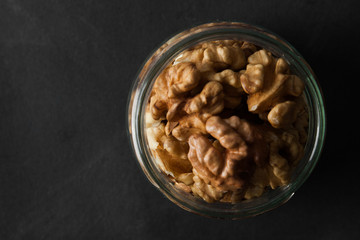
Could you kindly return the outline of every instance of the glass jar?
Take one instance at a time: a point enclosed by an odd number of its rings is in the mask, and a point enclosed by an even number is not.
[[[237,219],[257,215],[278,207],[288,201],[309,176],[313,170],[319,158],[324,143],[326,119],[323,97],[314,73],[308,64],[293,46],[275,34],[256,26],[235,22],[221,22],[204,24],[182,32],[171,38],[152,54],[141,68],[139,73],[133,84],[129,97],[128,108],[128,126],[130,141],[140,166],[152,184],[157,188],[170,200],[184,209],[194,213],[211,217]],[[158,76],[167,65],[183,51],[201,42],[224,39],[235,39],[247,41],[270,51],[276,56],[285,59],[289,64],[292,72],[300,77],[305,83],[304,93],[309,111],[309,120],[308,137],[303,157],[293,173],[289,184],[266,192],[258,198],[243,201],[235,204],[227,203],[208,203],[199,198],[177,189],[166,175],[159,169],[147,143],[145,127],[145,110],[153,84]]]

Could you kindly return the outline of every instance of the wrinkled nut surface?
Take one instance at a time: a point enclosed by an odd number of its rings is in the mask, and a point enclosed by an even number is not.
[[[217,71],[228,68],[234,70],[238,70],[242,68],[246,65],[246,60],[244,52],[236,41],[231,42],[221,41],[216,41],[203,44],[202,47],[199,47],[192,50],[188,50],[182,53],[180,57],[175,60],[175,65],[182,62],[188,62],[196,64],[198,69],[203,72],[208,71]]]
[[[200,73],[197,69],[195,65],[193,63],[185,62],[184,63],[180,63],[174,66],[173,68],[169,68],[169,70],[167,74],[168,80],[168,82],[167,80],[169,92],[168,90],[168,95],[170,98],[174,98],[181,95],[182,94],[187,92],[196,87],[200,79]]]
[[[201,43],[183,52],[160,73],[153,86],[145,115],[146,129],[148,144],[158,166],[163,172],[169,175],[177,189],[200,198],[208,202],[230,202],[234,203],[247,199],[259,197],[267,191],[289,183],[292,172],[302,157],[307,138],[308,118],[307,106],[303,96],[304,84],[301,79],[292,73],[289,65],[284,59],[275,57],[272,53],[251,43],[237,40],[219,40]]]
[[[186,113],[190,114],[195,113],[199,113],[201,112],[211,114],[211,115],[219,113],[223,110],[224,106],[224,102],[223,97],[224,99],[223,87],[219,82],[213,81],[209,81],[204,87],[200,93],[194,97],[190,99],[189,99],[184,108],[186,112]]]
[[[256,132],[255,128],[245,121],[235,116],[224,120],[217,116],[213,116],[207,120],[206,125],[207,132],[217,139],[225,151],[220,151],[214,147],[208,138],[200,134],[192,135],[189,139],[189,144],[190,148],[188,157],[193,167],[201,178],[206,182],[221,190],[231,190],[235,191],[243,187],[256,165],[263,165],[267,156],[268,149],[260,134]]]

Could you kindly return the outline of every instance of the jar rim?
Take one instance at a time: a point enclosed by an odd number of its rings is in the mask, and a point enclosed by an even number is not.
[[[324,144],[326,129],[326,120],[324,98],[316,76],[310,66],[295,48],[281,37],[261,27],[239,22],[216,22],[203,24],[181,32],[175,35],[161,45],[154,53],[149,56],[139,71],[128,96],[127,112],[128,134],[134,152],[140,166],[150,182],[162,192],[166,197],[179,206],[191,212],[210,217],[237,219],[257,215],[278,207],[290,199],[294,193],[306,180],[310,175],[319,159]],[[208,203],[203,202],[200,207],[191,200],[183,198],[168,181],[166,182],[163,175],[154,164],[153,158],[146,144],[144,132],[144,113],[149,93],[157,76],[162,70],[177,54],[199,42],[215,39],[228,39],[231,35],[253,43],[262,47],[266,46],[269,51],[279,55],[289,62],[296,70],[301,72],[307,78],[302,78],[305,83],[305,90],[309,108],[309,135],[301,163],[305,164],[295,179],[285,186],[272,190],[275,196],[263,202],[256,199],[249,202],[242,202],[232,205]]]

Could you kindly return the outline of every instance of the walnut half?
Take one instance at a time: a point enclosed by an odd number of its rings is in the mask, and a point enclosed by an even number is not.
[[[199,175],[204,181],[221,190],[236,190],[242,188],[254,169],[256,164],[261,165],[265,162],[268,150],[266,145],[263,141],[261,136],[254,127],[247,122],[235,116],[224,120],[217,116],[213,116],[207,120],[206,125],[207,132],[217,139],[225,151],[221,152],[212,145],[211,141],[202,135],[196,134],[192,135],[189,139],[189,145],[190,147],[188,157],[193,167]]]

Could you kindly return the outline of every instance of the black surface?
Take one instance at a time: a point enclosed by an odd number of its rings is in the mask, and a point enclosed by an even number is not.
[[[0,239],[262,239],[360,239],[358,147],[358,108],[359,48],[360,8],[356,1],[175,1],[74,1],[2,0],[0,7]],[[239,221],[228,221],[205,218],[186,212],[169,201],[149,183],[138,166],[130,148],[126,134],[125,109],[131,83],[144,60],[152,50],[173,34],[195,25],[216,20],[241,21],[261,25],[279,34],[295,46],[310,64],[317,75],[323,90],[327,106],[328,128],[326,144],[320,162],[311,176],[287,204],[271,212],[252,218]]]

